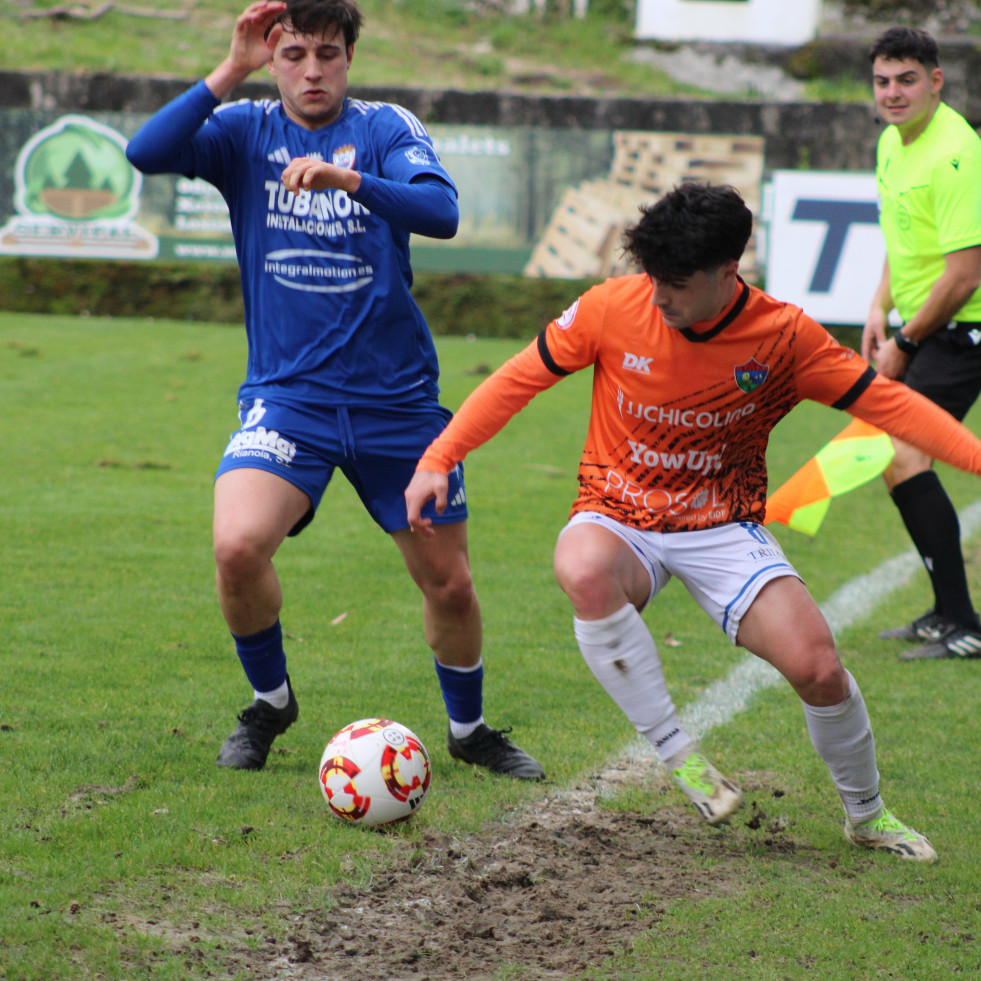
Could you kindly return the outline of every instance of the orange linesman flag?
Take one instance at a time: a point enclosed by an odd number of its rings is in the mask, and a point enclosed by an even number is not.
[[[809,535],[816,535],[830,504],[831,497],[847,492],[879,475],[889,465],[894,453],[891,438],[879,429],[858,419],[854,420],[826,445],[799,470],[767,498],[765,523],[776,521]]]

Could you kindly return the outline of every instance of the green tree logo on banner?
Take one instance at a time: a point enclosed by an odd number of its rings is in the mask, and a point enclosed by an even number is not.
[[[0,253],[11,254],[146,259],[154,258],[160,249],[157,238],[136,223],[142,179],[125,157],[126,140],[121,134],[84,116],[67,114],[34,135],[22,148],[16,162],[14,203],[17,213],[0,231]]]
[[[23,201],[27,209],[34,214],[47,214],[68,220],[85,220],[117,218],[130,214],[136,205],[134,193],[135,171],[125,158],[125,144],[121,144],[112,132],[96,126],[91,120],[76,120],[65,116],[56,126],[39,134],[23,160]]]

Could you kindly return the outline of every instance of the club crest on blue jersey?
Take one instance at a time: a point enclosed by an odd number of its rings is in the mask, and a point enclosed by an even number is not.
[[[746,393],[751,393],[759,388],[765,381],[768,375],[769,367],[757,362],[754,357],[747,362],[734,368],[734,376],[737,386]]]
[[[427,148],[423,146],[416,146],[408,148],[405,152],[406,158],[413,164],[419,166],[427,166],[430,162],[430,157]]]
[[[356,150],[353,145],[347,144],[334,151],[332,157],[332,163],[336,166],[350,169],[354,167],[356,156]]]

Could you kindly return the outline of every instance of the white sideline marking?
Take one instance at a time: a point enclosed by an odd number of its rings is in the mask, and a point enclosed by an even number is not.
[[[747,655],[724,679],[709,685],[698,699],[684,707],[679,714],[685,728],[693,739],[700,740],[713,728],[727,724],[739,713],[746,710],[757,693],[781,682],[783,678],[772,666],[753,655]],[[859,576],[840,587],[820,607],[835,635],[867,617],[874,608],[892,593],[906,585],[921,566],[919,555],[913,548],[906,552],[886,560],[869,573]],[[959,514],[962,541],[972,537],[981,527],[981,501],[976,501]],[[646,741],[639,738],[627,749],[630,756],[654,756],[654,751]]]

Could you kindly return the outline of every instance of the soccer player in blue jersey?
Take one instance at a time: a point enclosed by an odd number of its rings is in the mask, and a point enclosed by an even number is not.
[[[240,428],[231,438],[217,471],[214,502],[214,545],[220,605],[255,696],[217,756],[219,765],[239,769],[262,769],[274,739],[296,720],[299,710],[287,671],[279,617],[283,596],[273,557],[286,537],[300,532],[311,520],[336,467],[348,478],[375,521],[392,536],[423,596],[424,625],[449,717],[448,748],[452,757],[518,778],[543,779],[542,766],[482,718],[481,612],[469,569],[463,470],[454,473],[450,507],[432,519],[439,524],[434,538],[410,534],[403,492],[421,455],[451,416],[438,402],[438,363],[428,327],[410,293],[409,234],[451,238],[459,223],[456,191],[420,121],[402,107],[348,98],[348,76],[363,17],[354,0],[259,0],[237,18],[228,55],[207,77],[157,112],[130,141],[127,157],[142,173],[177,173],[214,184],[228,204],[242,280],[249,354],[246,378],[239,391]],[[235,87],[265,65],[275,79],[281,99],[219,104]]]

